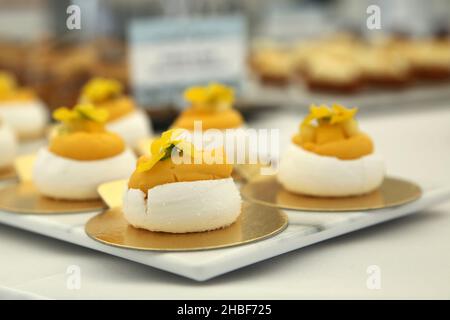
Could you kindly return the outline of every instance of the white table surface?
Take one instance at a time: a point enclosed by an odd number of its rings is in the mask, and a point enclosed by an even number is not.
[[[95,251],[10,227],[0,225],[0,298],[125,298],[148,299],[252,299],[349,298],[450,298],[450,201],[418,214],[356,232],[280,256],[202,283],[194,281]],[[386,157],[389,174],[404,176],[428,185],[450,184],[450,103],[446,106],[415,108],[403,106],[397,112],[381,113],[362,110],[360,125],[375,139],[377,150]],[[282,147],[286,145],[292,132],[297,129],[302,113],[286,110],[282,112],[267,111],[254,118],[250,124],[260,128],[281,128]],[[366,285],[368,275],[366,271],[369,265],[378,265],[381,271],[381,290],[369,290]],[[67,286],[67,268],[72,265],[79,266],[81,271],[81,288],[69,290]]]

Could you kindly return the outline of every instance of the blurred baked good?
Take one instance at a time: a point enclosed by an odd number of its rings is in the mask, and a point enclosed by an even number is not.
[[[284,86],[289,83],[292,71],[292,63],[290,51],[280,48],[271,47],[257,50],[252,53],[250,57],[250,65],[256,75],[262,83],[270,85],[280,86]]]
[[[309,89],[314,90],[336,91],[341,92],[350,93],[358,91],[363,86],[363,78],[361,68],[357,61],[350,56],[341,55],[318,52],[317,53],[308,57],[305,62],[303,73],[303,80]]]
[[[413,72],[415,76],[421,79],[436,80],[446,80],[450,79],[450,38],[441,38],[437,39],[428,39],[414,42],[410,42],[407,52],[409,60],[411,63]]]
[[[396,88],[404,86],[410,83],[412,78],[411,63],[398,52],[390,48],[383,46],[370,46],[365,49],[363,53],[359,56],[359,60],[365,81],[372,85]]]
[[[126,52],[124,43],[119,41],[104,39],[98,39],[98,41],[77,43],[75,42],[46,40],[36,44],[32,53],[28,73],[28,82],[38,93],[47,104],[53,109],[62,105],[73,105],[77,102],[79,93],[83,85],[90,79],[95,76],[99,76],[117,79],[123,84],[126,92],[128,92],[128,69]]]
[[[342,33],[324,37],[299,41],[290,46],[275,44],[257,47],[253,50],[251,62],[252,69],[261,82],[286,85],[288,80],[298,79],[305,84],[307,88],[313,91],[320,90],[348,93],[355,92],[364,87],[400,88],[415,83],[414,79],[421,79],[439,81],[444,81],[450,79],[450,39],[447,34],[441,34],[433,38],[415,39],[403,34],[395,34],[368,39],[363,39],[348,33]]]
[[[2,41],[0,44],[0,70],[2,70],[13,74],[19,84],[22,85],[25,83],[27,69],[26,69],[29,50],[29,46],[24,43],[19,42],[7,41]]]

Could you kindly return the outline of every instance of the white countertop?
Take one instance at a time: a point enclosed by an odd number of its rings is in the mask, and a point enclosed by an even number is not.
[[[71,298],[199,299],[246,299],[352,298],[450,298],[450,198],[449,202],[412,216],[353,233],[280,256],[202,283],[190,280],[145,266],[74,245],[9,227],[0,224],[0,298],[22,297]],[[361,111],[361,127],[373,137],[378,151],[385,156],[390,174],[403,176],[429,185],[438,184],[450,184],[450,106],[433,108],[429,107],[409,109],[403,106],[399,112],[381,113]],[[251,125],[261,128],[281,128],[282,147],[288,142],[290,134],[297,128],[302,114],[286,110],[282,112],[266,111],[253,119]],[[381,290],[371,290],[367,288],[367,266],[378,265],[381,271]],[[81,271],[81,289],[71,289],[67,287],[68,277],[67,268],[72,265],[79,266]]]

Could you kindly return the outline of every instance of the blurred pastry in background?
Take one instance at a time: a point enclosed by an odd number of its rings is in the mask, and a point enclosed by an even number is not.
[[[108,37],[102,37],[96,39],[94,44],[97,51],[95,62],[91,69],[92,77],[110,78],[119,81],[124,87],[124,91],[125,93],[129,92],[130,80],[129,81],[128,58],[128,45],[123,41]]]
[[[292,51],[292,55],[291,59],[292,63],[292,68],[295,75],[302,77],[304,74],[308,57],[316,50],[319,45],[317,41],[308,40],[308,41],[304,40],[304,41],[299,42],[293,46]]]
[[[214,150],[218,154],[210,155],[219,157],[217,162],[209,162],[203,150],[198,150],[189,142],[182,137],[185,130],[173,129],[163,133],[160,138],[152,142],[150,155],[143,156],[138,160],[137,167],[129,179],[128,188],[125,192],[123,207],[124,217],[132,226],[152,231],[157,231],[173,233],[199,232],[223,228],[235,222],[241,212],[241,199],[240,194],[231,176],[233,166],[225,163],[225,156],[220,149]],[[194,160],[196,156],[200,161]]]
[[[29,58],[30,48],[29,44],[23,42],[9,41],[0,41],[0,70],[10,73],[16,78],[19,85],[24,85],[26,80],[27,68],[27,59]]]
[[[0,116],[14,131],[19,140],[30,140],[39,138],[43,136],[48,120],[48,111],[43,104],[31,89],[19,87],[13,75],[5,72],[0,72]]]
[[[230,87],[217,83],[211,83],[206,86],[191,87],[185,90],[184,95],[184,99],[190,104],[179,116],[175,121],[173,125],[174,128],[182,128],[193,132],[196,121],[201,121],[203,130],[212,129],[217,129],[221,130],[241,128],[244,124],[243,116],[233,107],[235,99],[234,90]]]
[[[79,92],[82,85],[92,77],[91,72],[96,60],[96,52],[95,48],[89,45],[80,43],[76,44],[67,41],[45,40],[35,44],[29,60],[27,83],[33,88],[52,110],[62,105],[75,105],[78,99]]]
[[[139,141],[149,137],[152,133],[152,128],[150,120],[144,111],[137,107],[132,97],[124,94],[122,84],[117,80],[105,78],[94,78],[83,86],[80,98],[80,102],[85,103],[92,103],[98,108],[104,109],[108,111],[109,115],[107,126],[109,130],[118,134],[124,139],[127,144],[133,148],[137,147]]]
[[[365,49],[358,58],[360,63],[365,81],[370,84],[387,88],[397,88],[405,86],[411,82],[412,78],[411,64],[400,53],[393,49],[383,46],[370,46]]]
[[[290,81],[293,66],[292,61],[292,56],[290,52],[282,48],[268,47],[270,48],[261,48],[252,52],[249,58],[250,67],[261,83],[276,86],[286,86]]]
[[[188,130],[191,134],[188,139],[196,144],[197,147],[213,148],[222,147],[226,149],[228,154],[236,155],[235,148],[242,147],[243,152],[248,152],[248,138],[244,128],[245,127],[244,120],[240,112],[233,108],[235,99],[234,90],[230,87],[217,83],[211,83],[206,86],[197,86],[186,89],[184,93],[184,98],[190,105],[181,113],[172,126],[174,128],[179,128]],[[197,137],[201,134],[201,139]]]
[[[437,38],[433,39],[419,40],[409,43],[407,54],[411,64],[414,75],[419,79],[436,80],[446,80],[450,79],[450,38]]]
[[[352,58],[357,55],[363,46],[362,42],[357,38],[350,34],[342,33],[343,34],[338,34],[321,39],[305,40],[298,42],[293,46],[292,50],[294,69],[297,74],[303,75],[307,63],[310,58],[318,53],[326,55],[338,56]]]
[[[385,173],[384,160],[374,153],[374,146],[371,138],[360,130],[354,117],[358,109],[349,109],[335,104],[330,108],[325,105],[318,106],[312,105],[310,109],[310,113],[303,121],[300,126],[300,131],[294,135],[290,145],[280,162],[277,179],[286,190],[294,193],[322,197],[339,197],[365,194],[377,189],[383,181]]]
[[[95,108],[92,104],[78,104],[71,110],[64,108],[57,109],[54,113],[54,118],[60,122],[48,146],[41,148],[38,153],[33,170],[33,181],[40,193],[51,198],[71,200],[86,200],[99,198],[97,188],[100,184],[114,180],[128,177],[134,169],[136,158],[133,152],[127,148],[125,143],[120,136],[105,129],[105,123],[109,113],[104,109]]]
[[[12,167],[15,158],[17,153],[17,141],[14,133],[12,129],[0,118],[0,170]]]
[[[26,66],[27,84],[33,88],[52,110],[62,105],[73,105],[77,102],[81,88],[90,78],[97,77],[115,78],[123,84],[125,93],[128,92],[129,84],[126,43],[112,38],[97,38],[93,41],[78,41],[69,37],[57,39],[44,39],[33,44],[26,63],[22,62]]]
[[[310,90],[329,91],[347,93],[353,93],[359,91],[363,85],[363,74],[360,66],[357,60],[352,56],[322,52],[315,52],[306,59],[303,70],[303,80]]]
[[[283,45],[271,42],[265,45],[255,46],[250,57],[251,70],[261,83],[271,79],[273,83],[287,84],[293,80],[298,80],[311,91],[330,91],[336,93],[353,93],[365,88],[378,87],[385,88],[403,88],[410,84],[419,84],[415,79],[422,79],[438,81],[445,81],[450,79],[450,38],[445,34],[430,38],[415,39],[401,34],[381,35],[367,40],[349,33],[339,33],[321,38],[307,39]]]

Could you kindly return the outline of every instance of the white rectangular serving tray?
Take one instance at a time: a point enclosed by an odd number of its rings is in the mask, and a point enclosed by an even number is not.
[[[184,252],[153,252],[119,248],[106,245],[91,239],[85,234],[84,224],[98,212],[87,213],[58,215],[30,215],[11,213],[0,211],[0,223],[37,233],[120,257],[183,276],[198,281],[204,281],[226,273],[284,253],[308,246],[315,243],[360,229],[421,211],[446,200],[450,199],[450,185],[425,189],[421,198],[411,203],[397,207],[373,211],[345,213],[316,213],[285,210],[289,217],[289,226],[281,233],[271,238],[257,242],[229,248],[202,251]]]

